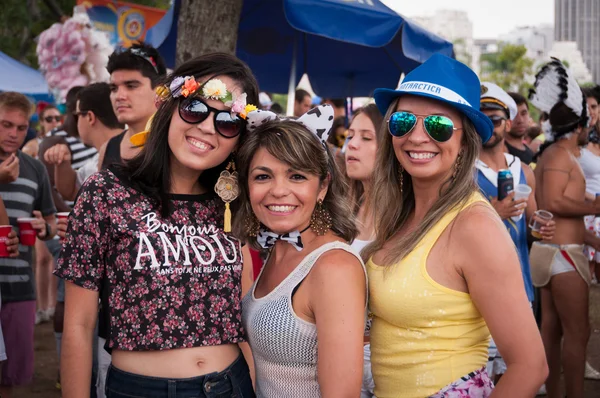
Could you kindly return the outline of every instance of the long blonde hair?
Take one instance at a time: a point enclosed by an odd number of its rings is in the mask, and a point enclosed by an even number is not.
[[[390,239],[403,228],[409,217],[415,208],[415,201],[411,176],[403,169],[403,186],[401,191],[399,180],[401,168],[395,154],[391,134],[385,134],[385,138],[381,142],[378,150],[370,198],[372,205],[376,235],[375,240],[363,250],[362,255],[365,260],[369,259]],[[441,187],[438,198],[414,231],[403,234],[396,240],[380,265],[391,266],[397,263],[407,256],[433,227],[450,211],[457,207],[464,206],[478,188],[475,176],[475,163],[479,156],[481,140],[473,125],[467,117],[462,117],[463,132],[461,154],[461,165],[458,169],[455,176],[451,176]],[[396,107],[399,100],[395,100],[388,109],[385,116],[385,120],[389,120]],[[385,122],[380,128],[388,129]]]

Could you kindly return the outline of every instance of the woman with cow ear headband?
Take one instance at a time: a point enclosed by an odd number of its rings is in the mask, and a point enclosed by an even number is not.
[[[239,208],[234,224],[234,233],[255,248],[268,251],[268,258],[254,285],[243,301],[243,321],[253,355],[256,373],[256,391],[258,396],[291,398],[331,396],[360,396],[363,367],[363,339],[366,299],[366,274],[360,257],[347,245],[357,233],[347,195],[345,181],[326,143],[333,120],[333,109],[328,105],[314,108],[296,120],[280,119],[272,112],[260,110],[249,113],[247,117],[249,133],[242,142],[237,158],[240,186]]]

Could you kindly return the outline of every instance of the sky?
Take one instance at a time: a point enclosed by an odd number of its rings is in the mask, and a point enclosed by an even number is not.
[[[435,10],[446,9],[461,10],[466,11],[473,25],[473,38],[495,38],[502,34],[507,33],[517,26],[533,26],[545,23],[554,24],[554,0],[502,0],[498,1],[472,0],[380,0],[386,5],[402,15],[408,17],[433,15]]]

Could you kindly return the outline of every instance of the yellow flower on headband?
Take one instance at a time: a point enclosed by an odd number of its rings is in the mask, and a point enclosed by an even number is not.
[[[168,98],[170,94],[170,90],[164,85],[160,85],[156,87],[155,92],[159,98],[163,101],[166,101]]]
[[[258,109],[255,105],[249,104],[248,104],[240,114],[239,112],[239,116],[244,119],[246,119],[248,113],[254,111]]]
[[[207,98],[217,100],[221,100],[227,97],[228,93],[226,86],[221,80],[217,79],[212,79],[205,84],[204,83],[203,90],[203,96]]]

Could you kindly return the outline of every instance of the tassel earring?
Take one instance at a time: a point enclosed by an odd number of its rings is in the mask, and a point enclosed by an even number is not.
[[[218,195],[225,203],[224,226],[224,232],[231,233],[231,219],[232,217],[230,207],[230,203],[238,197],[240,192],[238,181],[238,175],[235,169],[235,164],[233,160],[230,160],[229,164],[227,165],[226,170],[222,171],[215,186],[215,191]]]

